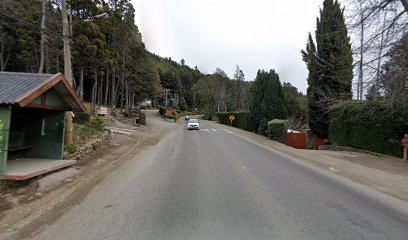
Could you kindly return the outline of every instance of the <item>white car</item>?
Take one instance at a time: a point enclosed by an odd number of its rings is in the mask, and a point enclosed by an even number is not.
[[[199,130],[199,121],[196,119],[190,119],[189,121],[188,119],[187,128],[189,130]]]

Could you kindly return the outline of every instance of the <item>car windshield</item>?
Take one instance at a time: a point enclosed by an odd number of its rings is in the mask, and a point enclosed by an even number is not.
[[[189,123],[198,123],[198,120],[196,119],[191,119],[190,118]]]

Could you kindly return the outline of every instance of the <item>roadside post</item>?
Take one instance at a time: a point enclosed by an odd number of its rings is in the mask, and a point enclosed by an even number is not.
[[[404,147],[403,158],[406,162],[408,159],[408,134],[405,134],[404,138],[401,141],[401,143]]]
[[[230,115],[229,117],[230,123],[231,121],[231,127],[234,120],[235,120],[235,116],[234,115]]]

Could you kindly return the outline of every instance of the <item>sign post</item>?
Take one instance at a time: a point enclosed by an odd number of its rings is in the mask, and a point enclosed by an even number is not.
[[[234,115],[230,115],[229,117],[230,123],[231,121],[231,127],[234,120],[235,120],[235,116]]]
[[[404,138],[401,141],[401,143],[404,147],[403,159],[406,160],[408,160],[408,134],[405,134]]]

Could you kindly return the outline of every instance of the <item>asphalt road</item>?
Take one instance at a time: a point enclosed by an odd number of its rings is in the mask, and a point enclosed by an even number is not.
[[[363,191],[357,186],[314,170],[284,156],[247,141],[228,132],[202,121],[200,131],[187,131],[180,125],[157,146],[140,154],[113,173],[93,190],[82,202],[65,213],[60,219],[46,227],[34,239],[323,239],[370,239],[408,239],[408,217],[404,212],[404,207],[393,206],[379,193]]]

